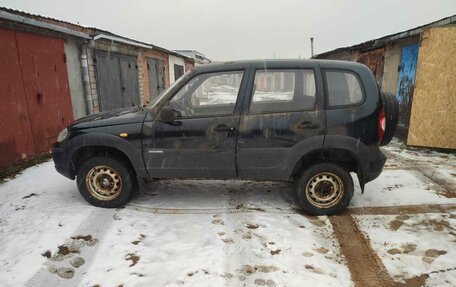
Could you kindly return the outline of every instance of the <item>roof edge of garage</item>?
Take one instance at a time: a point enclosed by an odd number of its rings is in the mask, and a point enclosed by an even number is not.
[[[36,14],[33,14],[0,6],[0,19],[7,21],[23,24],[49,30],[90,40],[95,40],[103,38],[113,41],[146,49],[152,49],[166,53],[175,56],[183,58],[190,61],[194,61],[193,58],[180,54],[168,49],[148,43],[139,41],[104,30],[95,27],[85,26],[57,19]]]
[[[126,39],[126,38],[102,33],[94,36],[93,35],[93,40],[104,39],[111,40],[116,42],[120,42],[126,44],[149,49],[152,49],[155,48],[151,45],[144,44],[133,40]]]
[[[396,41],[405,38],[416,36],[420,34],[422,30],[428,28],[439,27],[456,23],[456,14],[455,14],[436,21],[407,30],[388,35],[378,38],[350,46],[342,47],[318,54],[311,58],[320,58],[332,54],[349,50],[367,49],[370,50],[375,48],[379,48],[392,41]]]
[[[0,10],[0,18],[5,20],[12,21],[37,27],[46,29],[58,32],[75,36],[86,39],[91,39],[90,36],[82,32],[76,31],[57,25],[44,22],[26,17],[19,15]]]

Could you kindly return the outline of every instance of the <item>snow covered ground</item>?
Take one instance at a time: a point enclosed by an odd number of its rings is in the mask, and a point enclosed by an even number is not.
[[[406,283],[407,279],[414,278],[424,275],[423,281],[429,286],[456,286],[456,245],[455,241],[456,213],[436,214],[399,215],[395,216],[387,215],[357,216],[356,219],[360,227],[370,239],[372,247],[379,255],[389,273],[395,280]]]
[[[287,183],[239,181],[219,181],[171,180],[152,182],[142,187],[141,194],[123,209],[101,209],[90,206],[80,196],[74,183],[55,172],[52,161],[28,169],[16,177],[0,185],[0,286],[262,286],[353,286],[350,270],[328,217],[307,217],[298,212],[292,185]],[[422,275],[428,286],[456,285],[455,213],[384,215],[380,212],[374,215],[356,215],[355,219],[361,231],[370,241],[373,250],[378,254],[390,276],[398,283]],[[455,206],[456,198],[442,192],[442,187],[409,165],[409,161],[415,161],[446,172],[437,174],[446,182],[456,184],[456,160],[454,156],[435,152],[405,151],[397,143],[387,150],[395,157],[387,162],[387,168],[378,179],[367,185],[363,196],[357,186],[350,209],[419,205]],[[404,151],[408,161],[403,161],[401,157]]]

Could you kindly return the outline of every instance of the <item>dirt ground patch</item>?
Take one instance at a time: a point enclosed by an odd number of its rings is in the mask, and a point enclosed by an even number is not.
[[[360,207],[350,208],[345,212],[352,215],[401,215],[410,214],[433,213],[445,213],[456,210],[456,205],[452,204],[445,205],[439,204],[433,204],[431,205],[417,205],[397,206],[375,207]]]
[[[27,168],[34,166],[47,161],[53,156],[49,153],[44,153],[44,154],[33,156],[27,159],[25,159],[5,169],[1,170],[0,171],[0,184],[4,182],[5,182],[5,180],[9,178],[13,178],[18,174]]]

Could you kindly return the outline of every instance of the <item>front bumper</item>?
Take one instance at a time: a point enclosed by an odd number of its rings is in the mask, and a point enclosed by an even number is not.
[[[56,170],[61,174],[68,178],[72,179],[76,178],[71,167],[70,160],[67,155],[65,148],[61,147],[57,142],[53,146],[52,151],[52,155],[55,167]]]

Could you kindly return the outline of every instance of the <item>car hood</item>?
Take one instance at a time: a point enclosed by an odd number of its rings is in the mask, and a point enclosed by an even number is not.
[[[98,113],[76,120],[70,124],[69,129],[75,129],[92,128],[96,127],[118,125],[125,124],[138,123],[142,123],[147,113],[146,109],[139,107],[130,108],[120,109],[104,112]]]

